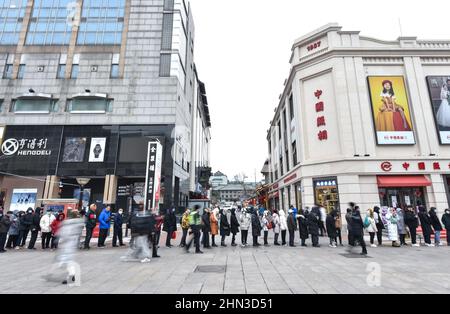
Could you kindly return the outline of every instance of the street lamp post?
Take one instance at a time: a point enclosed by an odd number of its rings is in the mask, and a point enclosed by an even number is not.
[[[79,207],[79,211],[80,213],[83,209],[83,202],[84,186],[86,186],[90,181],[90,179],[88,178],[76,178],[77,182],[80,186],[80,192]]]

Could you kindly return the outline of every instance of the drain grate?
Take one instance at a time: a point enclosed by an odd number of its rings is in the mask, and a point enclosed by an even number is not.
[[[358,254],[354,254],[349,253],[345,254],[338,254],[346,258],[355,259],[362,259],[373,258],[371,257],[366,255],[366,256]]]
[[[205,266],[197,266],[197,267],[194,272],[199,273],[225,273],[226,269],[226,266],[216,265],[207,265]]]

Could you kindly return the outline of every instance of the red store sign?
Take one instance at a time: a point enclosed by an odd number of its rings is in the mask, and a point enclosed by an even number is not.
[[[326,127],[326,117],[321,113],[323,113],[325,109],[325,105],[323,101],[320,101],[320,99],[323,94],[323,90],[318,90],[314,93],[315,99],[316,97],[319,101],[315,105],[315,109],[318,114],[320,114],[317,118],[316,123],[318,128],[325,127]],[[326,130],[319,130],[318,137],[319,140],[322,141],[328,140],[328,131]]]
[[[427,171],[427,164],[424,162],[419,162],[416,164],[411,164],[407,162],[402,163],[402,168],[406,171],[413,170],[422,171]],[[393,166],[391,162],[383,162],[380,166],[381,170],[385,172],[391,172],[393,168]],[[429,170],[433,170],[438,171],[445,169],[445,166],[443,169],[440,162],[433,162],[431,167],[428,168]],[[450,164],[447,165],[448,169],[450,169]]]

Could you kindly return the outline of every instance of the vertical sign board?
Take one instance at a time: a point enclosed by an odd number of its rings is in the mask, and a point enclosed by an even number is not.
[[[148,152],[146,173],[145,196],[145,211],[150,211],[155,214],[159,208],[160,195],[161,179],[162,157],[162,152],[163,146],[158,142],[149,142],[148,148]]]

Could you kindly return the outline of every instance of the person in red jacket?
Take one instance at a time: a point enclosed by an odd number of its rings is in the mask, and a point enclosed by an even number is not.
[[[53,221],[50,227],[51,227],[51,232],[52,236],[51,243],[51,249],[57,249],[58,247],[59,237],[58,232],[60,228],[63,221],[64,221],[65,217],[64,213],[59,213],[56,220]]]

